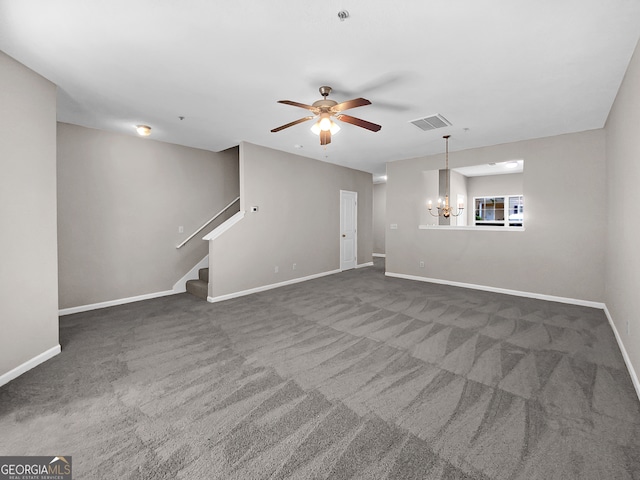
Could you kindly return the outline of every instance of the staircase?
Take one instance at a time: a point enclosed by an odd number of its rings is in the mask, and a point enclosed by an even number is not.
[[[186,291],[191,294],[206,300],[208,296],[209,268],[201,268],[198,272],[198,279],[188,280],[186,283]]]
[[[228,223],[240,214],[239,205],[240,196],[238,196],[210,219],[206,222],[180,244],[176,246],[177,250],[181,248],[205,228],[219,218],[222,218],[222,223],[218,224],[212,231],[203,238],[203,240],[211,240],[210,236],[215,232],[222,232],[229,228],[234,222]],[[191,294],[203,299],[207,300],[208,295],[209,272],[208,268],[200,268],[198,271],[198,279],[196,279],[186,281],[186,291]],[[230,218],[221,217],[233,204],[238,204],[236,213]],[[198,265],[196,265],[186,274],[190,276]],[[174,286],[175,291],[177,286],[183,282],[180,279]],[[206,264],[201,262],[200,265]]]

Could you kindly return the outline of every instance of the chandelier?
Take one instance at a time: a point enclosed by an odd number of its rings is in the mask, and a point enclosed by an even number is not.
[[[431,199],[428,202],[428,209],[430,214],[435,217],[443,217],[448,218],[452,216],[456,217],[461,215],[465,209],[461,203],[455,211],[455,213],[450,205],[449,198],[450,174],[448,156],[448,146],[450,135],[444,135],[443,137],[446,141],[446,170],[445,168],[446,183],[445,198],[443,203],[441,198],[438,198],[437,213],[433,212]]]

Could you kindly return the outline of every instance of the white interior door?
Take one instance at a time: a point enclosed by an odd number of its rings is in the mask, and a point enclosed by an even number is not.
[[[346,191],[340,190],[340,270],[346,270],[356,268],[357,248],[357,192]]]

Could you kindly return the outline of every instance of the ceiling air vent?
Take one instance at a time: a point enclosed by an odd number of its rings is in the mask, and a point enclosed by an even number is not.
[[[438,114],[414,120],[409,123],[411,123],[422,130],[425,131],[431,130],[444,127],[451,126],[451,123],[445,118],[442,115]]]

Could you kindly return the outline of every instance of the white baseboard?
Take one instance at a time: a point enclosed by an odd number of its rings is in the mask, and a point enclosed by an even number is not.
[[[638,377],[627,352],[621,337],[617,329],[608,309],[605,304],[604,311],[606,316],[614,333],[617,342],[628,370],[634,387],[637,395],[640,400],[640,383]]]
[[[380,253],[373,253],[372,256],[375,257],[380,257],[385,258],[386,256],[386,254]]]
[[[208,296],[207,302],[214,303],[247,295],[294,284],[342,272],[339,269],[337,270],[329,271],[289,280],[273,284],[257,287],[250,289],[214,297]]]
[[[418,276],[386,272],[386,276],[411,280],[448,285],[453,286],[485,291],[516,296],[539,299],[543,300],[576,305],[602,309],[606,308],[603,302],[597,302],[585,300],[534,293],[514,290],[495,287],[458,282],[431,278]]]
[[[198,273],[199,269],[208,267],[208,259],[209,257],[208,254],[199,262],[188,272],[179,280],[175,283],[172,289],[174,293],[186,293],[186,282],[189,280],[198,278]]]
[[[374,264],[373,262],[367,262],[367,263],[356,265],[356,269],[371,266],[375,265]]]
[[[62,309],[59,310],[59,316],[61,316],[115,306],[145,300],[186,292],[186,281],[191,279],[198,278],[198,269],[208,267],[208,255],[207,255],[179,280],[174,285],[172,290],[158,292],[119,299],[97,303]]]
[[[59,344],[42,353],[4,374],[0,375],[0,386],[4,385],[33,368],[55,356],[61,352],[61,348]]]
[[[78,313],[125,304],[171,295],[178,293],[180,293],[173,290],[166,290],[168,291],[163,291],[131,297],[97,303],[62,309],[59,310],[59,316],[61,316]]]

